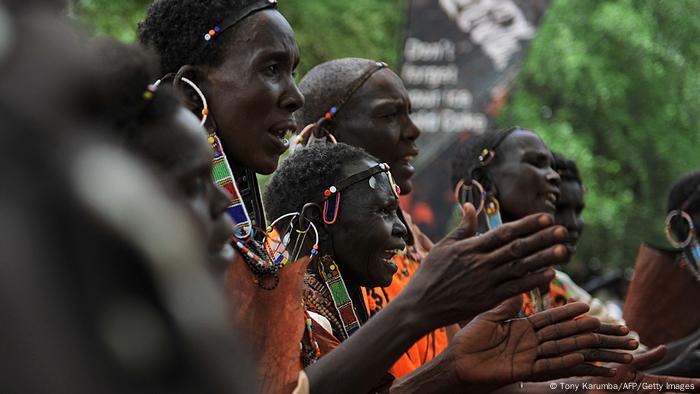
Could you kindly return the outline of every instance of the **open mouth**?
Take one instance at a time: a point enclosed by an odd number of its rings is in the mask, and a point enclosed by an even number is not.
[[[381,256],[385,263],[390,264],[394,264],[393,262],[393,258],[403,250],[401,249],[386,249],[381,255]]]
[[[296,131],[295,123],[291,122],[285,122],[272,126],[269,130],[270,134],[271,134],[277,138],[279,143],[286,149],[289,145],[289,141],[292,136]]]

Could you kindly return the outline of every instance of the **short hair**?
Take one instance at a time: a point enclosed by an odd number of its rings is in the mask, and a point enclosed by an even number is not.
[[[158,52],[161,58],[161,70],[164,74],[176,72],[182,66],[186,64],[195,64],[218,65],[222,61],[221,50],[232,36],[231,31],[240,28],[240,24],[227,30],[223,40],[218,37],[210,41],[208,45],[203,46],[205,33],[221,22],[227,17],[250,5],[253,0],[156,0],[150,5],[145,19],[139,25],[139,39],[142,44],[152,48]]]
[[[682,176],[671,188],[668,194],[666,209],[667,214],[674,210],[683,210],[692,215],[700,210],[700,170],[696,170]],[[673,221],[671,224],[672,231],[679,239],[683,239],[689,230],[684,221]]]
[[[98,119],[103,122],[116,134],[118,139],[133,148],[138,148],[139,137],[146,127],[159,123],[174,116],[180,106],[179,101],[166,86],[161,85],[154,91],[149,90],[149,86],[155,82],[158,75],[157,56],[136,45],[124,44],[112,39],[98,39],[91,44],[99,75],[97,85],[98,97],[96,101]]]
[[[290,212],[300,212],[306,203],[322,203],[324,198],[323,193],[324,189],[340,181],[343,176],[342,169],[346,164],[363,160],[379,161],[377,159],[363,150],[343,143],[336,144],[315,144],[300,148],[282,162],[273,175],[266,187],[263,198],[266,211],[271,219]]]
[[[559,152],[554,152],[553,150],[552,154],[554,159],[553,166],[554,170],[560,175],[562,182],[567,181],[571,181],[576,182],[580,185],[582,185],[582,182],[578,168],[575,161],[567,158]]]
[[[486,132],[472,136],[463,143],[458,149],[452,163],[452,174],[451,181],[454,188],[461,179],[470,180],[475,180],[482,184],[485,188],[492,186],[488,172],[488,166],[482,167],[479,157],[485,148],[496,152],[494,159],[497,163],[500,159],[497,148],[504,139],[513,132],[522,128],[516,126],[510,128],[497,130],[492,132]]]
[[[359,58],[343,58],[325,62],[314,67],[304,76],[299,85],[301,91],[305,98],[305,105],[294,114],[301,128],[317,121],[333,106],[337,105],[339,101],[357,79],[371,67],[375,66],[377,61]],[[333,120],[342,120],[346,114],[341,110]]]

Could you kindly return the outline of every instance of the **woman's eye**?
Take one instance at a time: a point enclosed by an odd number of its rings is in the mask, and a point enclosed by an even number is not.
[[[398,112],[391,112],[393,113],[386,114],[381,117],[388,119],[393,119],[397,117],[398,116]]]
[[[265,72],[269,75],[275,75],[279,74],[279,66],[275,64],[273,65],[268,66],[265,68]]]

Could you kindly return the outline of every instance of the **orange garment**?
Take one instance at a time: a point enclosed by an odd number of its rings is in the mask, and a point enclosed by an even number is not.
[[[398,295],[408,283],[420,265],[421,261],[434,245],[420,230],[412,221],[410,216],[404,212],[404,217],[413,235],[414,245],[408,246],[406,252],[394,257],[394,261],[398,268],[393,278],[391,285],[385,288],[363,289],[363,296],[370,316],[380,311],[384,306]],[[440,328],[420,339],[410,348],[401,357],[392,367],[389,372],[396,378],[406,375],[434,358],[449,345],[445,328]]]

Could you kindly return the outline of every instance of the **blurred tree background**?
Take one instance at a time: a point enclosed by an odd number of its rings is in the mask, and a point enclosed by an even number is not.
[[[520,75],[515,81],[508,103],[497,120],[499,126],[519,125],[537,130],[553,148],[577,160],[587,187],[585,219],[587,227],[577,254],[577,262],[619,267],[632,266],[641,239],[663,244],[664,199],[668,188],[681,174],[698,166],[700,162],[694,155],[700,137],[698,133],[700,98],[700,47],[695,41],[700,35],[700,2],[695,0],[662,1],[658,0],[553,0],[550,10],[533,43]],[[356,56],[384,60],[396,68],[400,65],[408,2],[404,0],[281,0],[280,8],[295,29],[303,60],[298,73],[301,77],[315,64],[338,57]],[[136,23],[141,20],[150,0],[75,0],[70,10],[95,34],[113,36],[125,41],[135,40]]]

